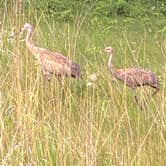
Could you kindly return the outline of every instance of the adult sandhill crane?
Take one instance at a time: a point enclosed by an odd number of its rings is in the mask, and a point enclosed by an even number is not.
[[[124,83],[129,87],[134,90],[135,90],[136,87],[145,86],[149,86],[156,89],[156,90],[152,95],[152,96],[156,94],[159,89],[159,81],[156,75],[149,70],[140,68],[127,68],[123,69],[119,68],[114,68],[113,64],[112,63],[112,56],[113,50],[111,46],[106,48],[103,50],[107,53],[109,53],[108,67],[111,72],[115,78],[116,78]],[[134,92],[134,96],[137,103],[138,105],[138,101],[136,96]]]
[[[63,55],[59,53],[50,51],[50,50],[43,48],[38,47],[33,45],[30,41],[33,29],[33,28],[29,23],[25,23],[25,24],[21,31],[27,31],[26,40],[25,38],[26,45],[30,52],[35,56],[42,68],[43,73],[46,79],[49,80],[51,75],[55,75],[60,81],[61,77],[72,77],[77,79],[81,78],[81,73],[80,66],[76,63],[72,61]]]

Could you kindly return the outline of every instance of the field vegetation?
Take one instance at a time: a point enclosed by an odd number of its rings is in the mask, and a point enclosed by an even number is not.
[[[56,0],[26,0],[20,5],[13,1],[5,0],[1,0],[0,31],[0,143],[0,165],[53,165],[90,166],[94,165],[101,166],[113,165],[162,166],[166,165],[166,87],[166,12],[165,1],[159,0],[148,1],[140,0],[118,0],[114,1],[104,0],[95,1],[91,0],[64,0],[60,1]],[[82,71],[83,79],[78,81],[70,78],[66,78],[61,85],[54,76],[50,82],[45,81],[43,77],[39,66],[36,62],[33,55],[27,50],[25,43],[25,33],[20,33],[14,37],[9,37],[15,32],[22,28],[25,22],[32,24],[34,28],[32,39],[33,43],[38,46],[62,53],[80,64]],[[160,80],[160,91],[153,97],[150,97],[154,90],[148,87],[136,89],[137,95],[143,106],[142,110],[135,103],[131,90],[123,84],[113,78],[107,68],[108,55],[103,52],[103,48],[110,45],[114,48],[113,62],[115,66],[124,68],[131,66],[139,66],[150,69],[157,74]],[[92,86],[87,87],[88,76],[95,72],[99,79]]]

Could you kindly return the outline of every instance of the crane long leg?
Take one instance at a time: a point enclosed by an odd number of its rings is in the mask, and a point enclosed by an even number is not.
[[[43,69],[43,71],[42,69],[43,75],[45,80],[50,81],[51,78],[49,73]]]
[[[137,98],[137,96],[135,90],[136,89],[132,89],[132,90],[135,100],[136,104],[141,108],[142,111],[142,104],[141,106]]]
[[[60,81],[62,81],[60,76],[57,76],[57,78],[61,86],[62,86],[62,82]]]
[[[153,92],[152,97],[159,91],[159,88],[155,88],[157,89]]]
[[[60,99],[65,100],[65,85],[64,78],[60,76],[57,76],[60,86],[61,86],[61,91],[62,89],[61,93],[62,97],[61,95],[62,98]]]
[[[44,75],[45,80],[50,81],[51,77],[50,79],[50,75]]]

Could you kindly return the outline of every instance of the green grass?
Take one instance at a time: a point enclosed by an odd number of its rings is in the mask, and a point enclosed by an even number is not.
[[[166,165],[166,160],[165,156],[166,150],[166,117],[165,112],[166,108],[165,87],[166,78],[165,71],[165,61],[164,34],[160,33],[165,24],[165,20],[156,18],[136,20],[132,19],[114,18],[107,22],[103,22],[99,20],[95,23],[89,23],[88,19],[81,16],[75,19],[74,23],[60,23],[53,20],[47,20],[44,15],[30,17],[33,11],[28,11],[24,16],[13,18],[12,14],[8,13],[4,13],[1,31],[2,41],[0,51],[0,81],[1,100],[0,123],[0,165],[89,165]],[[33,41],[36,45],[63,53],[80,64],[83,76],[83,80],[79,81],[69,78],[65,80],[63,88],[59,83],[55,77],[49,82],[45,82],[41,74],[40,67],[35,64],[35,59],[28,51],[23,40],[26,34],[21,34],[17,36],[11,41],[7,40],[10,34],[13,26],[19,29],[26,21],[34,25]],[[113,81],[110,73],[107,69],[107,64],[108,56],[102,51],[107,45],[112,45],[114,49],[113,63],[118,67],[124,68],[128,66],[140,66],[151,69],[160,77],[161,83],[160,91],[152,99],[151,95],[153,90],[150,88],[141,88],[137,90],[137,94],[143,105],[143,111],[135,104],[131,90],[118,81]],[[87,76],[92,73],[97,73],[99,78],[95,85],[91,87],[86,87]]]

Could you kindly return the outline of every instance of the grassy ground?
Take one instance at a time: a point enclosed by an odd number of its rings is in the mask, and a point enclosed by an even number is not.
[[[0,131],[0,165],[103,165],[166,165],[166,160],[165,156],[166,150],[166,117],[165,113],[166,107],[165,89],[166,74],[164,42],[162,31],[165,24],[165,20],[156,18],[146,19],[111,19],[107,22],[97,21],[90,24],[84,16],[78,16],[73,23],[59,23],[52,20],[47,20],[44,15],[33,15],[33,11],[28,12],[23,15],[13,18],[12,13],[4,13],[1,24],[0,61],[0,88],[1,92]],[[11,33],[13,25],[18,30],[26,21],[34,25],[33,41],[36,45],[63,53],[76,61],[81,65],[83,77],[83,81],[79,81],[72,79],[66,79],[64,83],[64,87],[61,87],[58,81],[54,78],[49,82],[45,82],[41,74],[40,68],[36,63],[34,57],[28,51],[23,40],[26,34],[20,34],[12,40],[8,38]],[[102,51],[107,45],[111,45],[114,49],[113,63],[119,67],[136,66],[140,66],[151,69],[159,76],[161,84],[160,91],[152,99],[151,95],[153,90],[150,88],[141,88],[137,90],[137,94],[143,105],[143,111],[135,104],[131,90],[118,81],[113,81],[111,75],[107,69],[107,65],[108,56]],[[87,76],[92,73],[97,73],[99,80],[91,87],[86,87]]]

